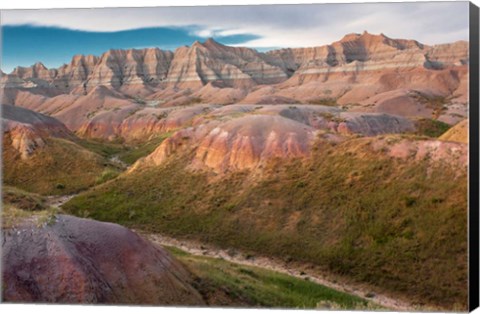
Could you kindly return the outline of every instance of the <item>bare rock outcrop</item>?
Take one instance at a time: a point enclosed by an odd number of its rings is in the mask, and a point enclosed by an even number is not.
[[[201,125],[181,130],[163,142],[153,153],[142,160],[135,166],[146,165],[159,165],[174,153],[179,153],[191,144],[195,153],[193,165],[207,166],[217,172],[223,172],[227,170],[234,170],[251,169],[268,160],[275,157],[288,158],[306,156],[310,150],[310,142],[314,140],[316,132],[313,128],[290,119],[279,116],[267,115],[247,115],[247,116],[222,122],[218,121],[210,121]]]
[[[127,50],[110,50],[101,56],[85,83],[85,88],[87,92],[99,85],[103,85],[119,89],[128,94],[143,94],[148,91],[148,86],[157,84],[166,78],[167,72],[174,54],[169,51],[163,51],[157,48],[149,48],[140,50],[133,49]]]
[[[468,164],[468,145],[464,143],[449,142],[438,140],[413,140],[405,138],[396,139],[392,138],[384,138],[372,142],[371,145],[374,150],[383,152],[392,157],[406,160],[410,159],[418,161],[425,161],[431,164],[440,162],[448,164],[454,168],[466,168]]]
[[[214,82],[223,87],[241,87],[246,88],[251,87],[257,84],[270,84],[279,82],[284,80],[288,77],[281,69],[276,66],[268,64],[259,53],[252,49],[237,47],[230,47],[219,44],[212,39],[208,39],[205,43],[196,42],[190,47],[180,47],[175,52],[171,67],[166,81],[180,87],[200,88],[210,82]]]
[[[30,218],[10,228],[3,228],[2,263],[3,290],[3,301],[28,303],[32,302],[73,304],[78,303],[130,304],[145,305],[204,305],[201,295],[192,287],[192,277],[185,268],[164,250],[151,244],[133,232],[119,225],[63,215],[51,217],[44,223],[38,218]]]
[[[199,167],[206,167],[218,173],[235,170],[253,169],[274,158],[300,158],[308,156],[315,140],[320,133],[324,135],[327,140],[337,141],[346,136],[358,134],[366,136],[373,136],[381,134],[404,133],[414,131],[416,126],[411,121],[403,117],[385,114],[371,113],[355,113],[345,112],[335,107],[315,105],[262,105],[230,105],[214,109],[194,119],[191,127],[182,128],[164,141],[152,154],[138,161],[132,169],[137,169],[144,166],[160,165],[173,155],[191,154],[193,158],[191,164],[194,168]]]
[[[330,101],[333,105],[346,107],[348,111],[385,113],[412,118],[430,118],[453,124],[466,117],[468,101],[468,43],[462,41],[448,44],[429,46],[413,40],[393,39],[383,34],[376,35],[365,32],[361,34],[348,34],[332,44],[316,47],[272,50],[266,53],[243,47],[229,47],[210,39],[202,43],[196,42],[189,46],[180,47],[173,52],[152,48],[144,49],[110,50],[98,57],[76,55],[69,64],[56,69],[47,69],[41,62],[29,67],[20,67],[0,78],[0,86],[5,104],[14,104],[56,117],[70,129],[82,136],[109,139],[119,136],[125,138],[128,129],[136,134],[134,138],[153,135],[136,128],[144,121],[152,132],[168,129],[169,121],[155,121],[153,114],[158,111],[157,117],[164,117],[164,108],[202,104],[216,105],[243,104],[275,105],[320,104]],[[445,98],[444,108],[435,108],[411,96],[417,93],[434,98]]]
[[[68,138],[72,138],[73,134],[59,121],[51,117],[23,108],[6,105],[2,105],[2,130],[4,139],[8,138],[8,141],[3,141],[10,143],[15,150],[19,152],[22,159],[27,159],[36,149],[44,146],[47,138],[51,137]]]

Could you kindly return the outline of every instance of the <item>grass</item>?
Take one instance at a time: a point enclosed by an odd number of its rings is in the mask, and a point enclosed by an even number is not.
[[[12,205],[6,204],[2,204],[1,219],[2,224],[2,228],[3,230],[12,228],[20,221],[28,217],[32,217],[32,213],[18,208]]]
[[[176,248],[168,247],[166,249],[185,265],[197,278],[195,286],[210,305],[227,305],[231,306],[246,305],[258,307],[283,308],[296,308],[307,309],[328,307],[338,309],[368,309],[375,308],[368,301],[345,293],[340,292],[312,282],[260,268],[232,263],[221,259],[192,255]]]
[[[79,139],[78,144],[86,149],[106,158],[109,158],[120,153],[126,151],[127,147],[124,143],[114,142],[110,142],[102,140],[96,139]]]
[[[171,135],[171,132],[165,132],[146,141],[129,143],[117,143],[91,139],[83,139],[78,143],[85,148],[98,154],[108,159],[116,157],[123,162],[129,165],[132,164],[140,158],[148,155],[154,151],[163,141]]]
[[[44,147],[36,150],[33,155],[26,160],[21,160],[18,152],[14,150],[12,146],[5,142],[2,154],[3,158],[3,184],[17,187],[26,191],[47,195],[69,194],[74,193],[94,185],[97,178],[109,164],[100,156],[92,152],[87,150],[73,142],[67,140],[55,138],[50,138]]]
[[[124,151],[118,154],[119,159],[127,164],[132,164],[140,158],[144,157],[148,155],[154,151],[165,139],[171,136],[172,132],[165,132],[160,135],[153,138],[145,142],[135,145],[130,146]]]
[[[165,248],[192,273],[195,279],[193,285],[202,295],[209,305],[226,306],[246,306],[292,308],[322,308],[326,307],[338,309],[370,309],[378,308],[366,300],[334,290],[312,282],[260,268],[236,264],[220,259],[192,255],[174,247]],[[8,194],[15,194],[19,199],[27,195],[33,202],[38,201],[38,206],[42,206],[42,210],[34,212],[20,209],[9,201],[13,198],[3,199],[2,224],[2,229],[10,229],[26,220],[34,219],[38,227],[54,224],[57,218],[57,210],[53,208],[46,208],[42,197],[13,188],[7,187]]]
[[[440,136],[446,132],[446,131],[452,127],[448,124],[437,120],[424,118],[420,119],[415,122],[416,129],[416,133],[414,134],[421,135],[436,138]]]
[[[38,193],[44,195],[54,195],[71,194],[108,181],[118,176],[122,167],[112,158],[116,158],[124,163],[130,165],[140,158],[150,154],[171,133],[167,132],[142,143],[105,142],[107,141],[81,139],[73,141],[57,138],[50,138],[44,147],[37,149],[32,156],[25,160],[21,160],[19,153],[8,143],[4,143],[3,158],[3,183],[30,192]],[[3,139],[7,142],[11,140],[7,137]]]
[[[306,160],[274,161],[263,169],[263,176],[255,181],[245,171],[214,178],[202,171],[192,172],[185,169],[192,156],[179,156],[158,167],[141,170],[94,188],[74,198],[63,206],[65,210],[76,215],[87,216],[98,220],[115,222],[148,231],[165,233],[175,237],[190,237],[226,248],[237,248],[249,252],[261,252],[267,255],[314,263],[327,270],[407,296],[414,302],[446,308],[465,308],[467,299],[467,169],[456,170],[442,164],[431,164],[426,160],[417,161],[392,159],[369,148],[369,139],[359,138],[335,145],[321,141],[316,144],[312,158]]]
[[[96,185],[104,183],[117,177],[121,172],[121,171],[115,168],[110,168],[110,167],[103,170],[103,171],[96,179],[95,183]]]
[[[335,98],[320,98],[318,99],[309,100],[308,103],[310,104],[327,106],[334,106],[334,107],[338,106],[337,102]]]
[[[38,226],[55,223],[56,219],[57,209],[53,208],[47,206],[44,198],[40,195],[20,190],[21,189],[5,186],[2,189],[2,198],[1,225],[2,229],[9,229],[14,227],[26,219],[35,219]]]
[[[46,202],[45,198],[37,194],[31,193],[9,186],[2,186],[2,202],[5,204],[9,204],[14,206],[21,210],[30,211],[37,211],[41,210],[46,209]]]

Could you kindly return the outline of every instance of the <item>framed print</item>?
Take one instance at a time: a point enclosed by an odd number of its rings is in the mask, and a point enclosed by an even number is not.
[[[3,304],[59,304],[340,310],[466,312],[479,306],[478,118],[479,7],[467,1],[426,2],[350,3],[93,8],[1,9],[1,36],[0,93],[2,117],[2,204],[1,295]]]

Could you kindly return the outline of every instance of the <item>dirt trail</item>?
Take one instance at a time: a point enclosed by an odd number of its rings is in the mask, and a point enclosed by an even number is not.
[[[157,234],[149,234],[136,230],[136,232],[141,234],[154,243],[164,246],[172,246],[194,255],[221,258],[225,260],[239,264],[258,267],[286,274],[297,278],[306,279],[333,289],[360,297],[366,299],[383,307],[398,311],[408,311],[417,310],[417,307],[405,301],[397,300],[362,286],[344,282],[336,278],[335,280],[329,279],[316,272],[311,274],[304,270],[305,267],[293,266],[289,265],[282,261],[271,258],[258,256],[252,257],[245,254],[237,250],[223,250],[210,245],[202,244],[195,241],[184,240],[180,240]]]
[[[297,278],[306,279],[333,289],[360,297],[366,299],[383,307],[398,311],[407,311],[418,310],[418,307],[406,301],[395,299],[386,295],[379,293],[370,287],[366,287],[358,284],[347,283],[339,278],[332,279],[317,272],[309,272],[305,269],[309,268],[308,265],[290,265],[281,260],[262,256],[250,256],[237,250],[226,250],[207,244],[200,243],[192,240],[179,240],[159,234],[153,234],[145,233],[140,230],[133,230],[156,244],[164,246],[172,246],[194,255],[220,258],[235,263],[249,266],[253,266],[286,274]],[[78,194],[70,194],[72,195],[52,196],[47,197],[47,204],[52,207],[59,208]]]
[[[78,195],[78,193],[76,194],[72,194],[68,195],[48,196],[46,198],[46,202],[47,206],[55,208],[59,208],[64,204],[77,195]]]

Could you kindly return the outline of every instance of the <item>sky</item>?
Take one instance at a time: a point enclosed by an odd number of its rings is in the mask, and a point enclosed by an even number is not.
[[[2,52],[1,69],[9,74],[17,65],[29,66],[39,61],[49,67],[57,67],[69,62],[74,54],[90,54],[99,55],[111,48],[137,48],[156,47],[173,51],[179,46],[190,45],[196,40],[203,41],[211,37],[221,43],[233,46],[244,46],[263,51],[276,48],[295,47],[308,47],[328,44],[340,39],[346,34],[366,31],[376,34],[382,33],[392,38],[415,39],[425,44],[436,44],[468,39],[468,2],[432,2],[341,4],[225,6],[135,8],[23,10],[1,10]]]

